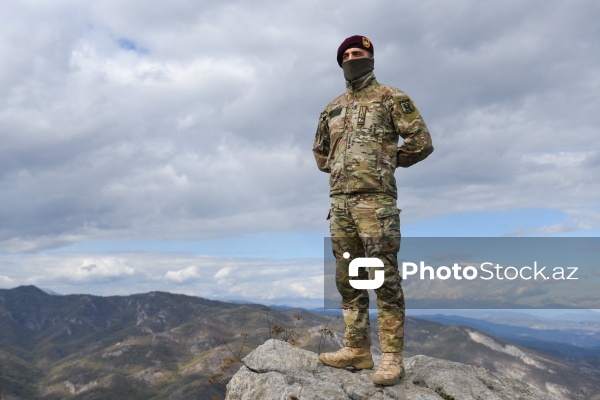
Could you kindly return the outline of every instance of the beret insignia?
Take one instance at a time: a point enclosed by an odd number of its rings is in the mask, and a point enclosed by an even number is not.
[[[372,54],[374,54],[374,45],[367,37],[359,35],[354,35],[346,38],[338,48],[337,55],[337,61],[339,66],[341,67],[343,62],[343,55],[346,50],[350,48],[360,48],[366,50]]]

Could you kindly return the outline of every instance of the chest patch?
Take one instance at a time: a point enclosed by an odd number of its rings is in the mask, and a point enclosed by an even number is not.
[[[359,112],[357,124],[360,127],[364,126],[366,117],[367,106],[361,106],[359,110]]]
[[[343,107],[339,107],[335,109],[330,111],[329,114],[329,118],[331,118],[331,119],[341,114],[343,109]]]

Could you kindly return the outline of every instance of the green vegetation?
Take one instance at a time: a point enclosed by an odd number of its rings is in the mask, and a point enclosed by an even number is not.
[[[144,399],[149,400],[199,398],[224,398],[226,383],[241,365],[239,361],[253,349],[271,337],[309,348],[317,348],[319,340],[318,327],[326,324],[330,318],[312,315],[302,315],[298,310],[272,311],[258,305],[242,305],[219,302],[187,296],[156,292],[130,296],[101,297],[85,295],[51,296],[34,287],[21,287],[10,290],[0,290],[0,397],[16,396],[30,400],[119,399]]]
[[[101,297],[85,295],[51,296],[34,287],[22,287],[10,290],[0,290],[0,398],[16,397],[29,400],[124,399],[173,400],[223,398],[226,383],[242,364],[238,361],[270,337],[284,340],[311,351],[319,353],[339,348],[343,343],[343,319],[294,310],[281,311],[268,309],[261,305],[223,303],[194,297],[155,292],[130,296]],[[499,362],[505,365],[520,365],[520,360],[512,355],[496,351],[470,339],[469,329],[406,317],[404,357],[422,354],[473,365],[478,364],[493,371]],[[552,360],[552,373],[537,368],[527,377],[528,382],[541,385],[549,381],[574,390],[583,388],[589,393],[597,393],[590,383],[597,372],[589,361],[576,362],[564,360]],[[378,344],[376,324],[371,323],[374,346]]]
[[[438,388],[435,389],[435,392],[439,395],[445,400],[455,400],[455,398],[453,396],[449,395],[442,390],[442,389],[438,387]]]

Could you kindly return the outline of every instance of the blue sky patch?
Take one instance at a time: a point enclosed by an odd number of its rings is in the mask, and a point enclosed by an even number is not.
[[[129,51],[131,51],[142,54],[147,54],[148,50],[142,47],[139,47],[135,41],[125,38],[121,38],[117,40],[117,42],[120,48]]]

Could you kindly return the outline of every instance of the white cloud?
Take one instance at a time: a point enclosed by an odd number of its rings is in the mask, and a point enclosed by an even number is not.
[[[58,253],[43,255],[5,255],[0,257],[0,263],[3,272],[0,276],[0,285],[10,287],[32,284],[61,294],[86,293],[97,295],[120,295],[153,291],[165,291],[222,300],[239,300],[280,304],[302,304],[316,306],[322,304],[323,270],[318,259],[291,259],[287,260],[251,259],[224,257],[211,257],[181,253],[147,253],[120,253],[111,257],[98,253],[75,254],[71,253]]]
[[[220,269],[214,276],[214,278],[220,280],[230,275],[233,270],[231,267],[227,267]]]
[[[2,285],[4,287],[12,287],[15,283],[15,281],[11,278],[7,276],[3,275],[0,275],[0,285]]]
[[[93,281],[98,282],[115,280],[120,278],[134,275],[135,271],[134,269],[126,265],[125,261],[121,259],[112,257],[106,257],[104,258],[100,258],[84,259],[81,264],[73,271],[68,271],[69,275],[64,277],[77,282],[86,281]]]
[[[195,266],[191,266],[185,269],[176,271],[168,271],[165,275],[165,279],[178,283],[182,283],[189,280],[193,280],[199,277],[197,267]]]

